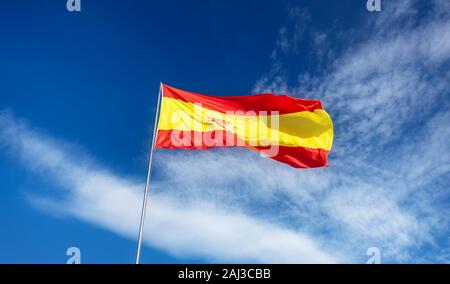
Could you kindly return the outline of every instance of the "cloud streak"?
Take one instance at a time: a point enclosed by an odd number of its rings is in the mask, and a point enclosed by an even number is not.
[[[304,233],[239,212],[238,208],[231,209],[209,199],[181,198],[167,190],[158,190],[167,187],[156,181],[157,191],[152,193],[150,200],[150,208],[145,231],[145,243],[164,250],[179,257],[201,257],[214,262],[263,262],[286,263],[326,263],[343,261],[338,257],[324,251],[320,244]],[[22,163],[39,174],[60,185],[64,193],[62,197],[57,199],[50,196],[30,195],[30,201],[39,208],[67,214],[97,225],[126,237],[135,239],[137,232],[142,196],[143,185],[131,178],[121,177],[96,164],[91,158],[81,156],[68,145],[39,133],[13,118],[11,114],[2,111],[0,115],[0,143],[21,159]]]
[[[288,93],[296,96],[320,98],[334,120],[336,136],[330,162],[334,167],[328,181],[333,189],[328,192],[319,206],[328,217],[324,223],[340,224],[332,230],[338,232],[333,239],[342,240],[351,235],[354,243],[373,244],[379,246],[389,261],[400,262],[425,262],[440,258],[440,250],[449,244],[445,241],[439,244],[435,241],[447,235],[450,221],[446,214],[448,207],[443,200],[448,200],[448,191],[450,156],[448,152],[450,113],[448,102],[449,88],[450,33],[449,6],[443,1],[433,1],[429,10],[421,11],[417,1],[395,1],[385,3],[383,11],[366,23],[352,39],[340,39],[343,47],[330,48],[324,53],[320,46],[326,46],[327,31],[307,31],[312,35],[319,36],[319,47],[312,55],[318,63],[323,61],[324,54],[335,54],[325,65],[305,66],[304,72],[298,74],[298,81],[296,85],[289,84],[285,74],[290,72],[282,60],[276,61],[272,70],[255,84],[254,92]],[[423,247],[431,244],[433,253],[425,253]],[[308,68],[314,69],[316,75],[311,75]],[[346,248],[355,250],[355,244]],[[353,38],[363,38],[357,42]]]
[[[321,99],[334,120],[336,134],[333,151],[330,156],[331,169],[297,170],[261,157],[254,153],[238,149],[221,149],[206,151],[156,151],[155,193],[151,195],[149,216],[145,242],[181,257],[201,257],[211,261],[250,262],[365,262],[367,248],[374,246],[381,248],[383,262],[443,262],[448,261],[449,206],[450,158],[448,151],[450,112],[448,103],[449,83],[450,36],[449,7],[446,1],[434,0],[432,9],[426,13],[420,12],[416,1],[387,2],[379,17],[373,18],[361,27],[358,41],[338,37],[341,47],[332,49],[329,41],[333,36],[330,31],[311,31],[306,24],[315,20],[309,13],[291,7],[289,21],[274,41],[273,68],[255,84],[254,92],[274,92]],[[31,200],[41,208],[51,208],[90,222],[132,239],[136,236],[143,185],[131,177],[124,177],[101,166],[88,156],[74,155],[64,143],[36,132],[5,112],[0,117],[0,142],[34,171],[60,185],[63,197],[56,199],[33,196]],[[289,73],[284,55],[295,56],[299,49],[298,40],[309,41],[317,48],[312,55],[317,61],[298,74],[298,84],[289,84],[285,75]],[[347,33],[333,26],[332,33],[343,34]]]

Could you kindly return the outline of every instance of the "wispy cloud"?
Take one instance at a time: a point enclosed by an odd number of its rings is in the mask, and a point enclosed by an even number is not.
[[[239,149],[223,149],[207,151],[156,151],[156,191],[151,197],[146,243],[180,256],[199,256],[213,261],[260,262],[365,262],[365,253],[368,247],[376,246],[381,249],[383,261],[402,262],[446,261],[450,220],[448,216],[450,195],[448,191],[450,163],[448,150],[450,113],[448,102],[450,43],[447,1],[435,0],[431,11],[421,12],[416,1],[388,1],[379,16],[374,17],[361,27],[359,41],[339,37],[341,48],[330,48],[330,31],[305,31],[305,24],[314,19],[305,10],[290,8],[291,18],[274,41],[273,68],[255,84],[255,92],[285,93],[321,99],[334,120],[336,136],[329,169],[297,170]],[[64,188],[63,198],[58,200],[33,196],[32,202],[64,212],[131,238],[136,234],[143,185],[132,178],[122,176],[96,164],[92,158],[71,154],[66,145],[34,131],[3,112],[0,118],[0,141],[34,170]],[[307,40],[316,47],[317,64],[313,75],[306,69],[298,74],[298,84],[289,84],[285,74],[290,73],[284,55],[296,56],[300,40]],[[333,34],[346,34],[342,30],[332,26]]]
[[[276,42],[276,47],[272,54],[272,59],[276,59],[284,53],[292,52],[296,53],[299,52],[299,45],[303,38],[307,26],[311,20],[311,17],[309,13],[306,9],[301,9],[298,7],[292,7],[292,6],[288,8],[288,18],[292,24],[292,25],[280,27],[279,31],[278,38]]]
[[[147,225],[145,229],[145,243],[181,257],[201,257],[217,262],[264,262],[287,263],[325,263],[344,261],[333,253],[326,252],[317,241],[305,234],[274,222],[266,221],[258,217],[241,212],[238,207],[231,208],[207,196],[184,198],[176,192],[169,190],[168,183],[154,182],[156,192],[152,192]],[[10,113],[2,112],[0,116],[0,145],[6,147],[28,167],[38,174],[58,184],[62,190],[62,197],[57,198],[34,193],[29,196],[30,201],[39,208],[67,214],[97,225],[129,238],[136,238],[142,197],[143,185],[132,178],[123,177],[111,172],[95,163],[92,159],[75,151],[68,145],[32,130],[22,122],[17,121]],[[192,182],[198,182],[199,173],[194,171],[190,174],[195,177]],[[188,167],[194,169],[193,164]]]
[[[336,135],[331,163],[335,165],[329,178],[332,189],[324,198],[323,209],[333,222],[340,225],[341,237],[351,236],[355,242],[374,243],[381,247],[391,261],[426,261],[421,247],[430,243],[435,249],[435,259],[439,258],[439,247],[445,247],[447,243],[436,244],[435,240],[448,233],[449,219],[446,214],[448,207],[443,200],[448,200],[450,156],[448,152],[450,113],[448,102],[450,82],[448,67],[450,63],[450,35],[449,6],[443,1],[433,1],[428,11],[421,11],[417,1],[394,1],[385,3],[383,10],[378,17],[371,17],[359,32],[365,35],[359,42],[341,40],[341,45],[349,47],[328,51],[337,56],[317,70],[320,75],[310,75],[307,69],[298,75],[298,84],[290,85],[284,74],[289,73],[285,63],[278,62],[271,71],[257,82],[253,92],[289,93],[293,95],[320,98],[334,120]],[[315,31],[316,44],[320,44],[327,31]],[[319,59],[324,56],[320,47],[314,55]],[[433,256],[427,253],[427,259]]]

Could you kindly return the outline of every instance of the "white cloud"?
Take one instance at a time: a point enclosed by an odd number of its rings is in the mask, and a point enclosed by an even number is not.
[[[339,256],[324,251],[317,241],[305,234],[278,224],[266,221],[220,204],[204,196],[200,198],[182,198],[160,182],[154,182],[157,191],[151,194],[148,221],[145,230],[145,243],[182,257],[201,257],[217,262],[321,263],[331,263],[343,261]],[[60,185],[64,194],[61,199],[54,199],[35,193],[29,199],[41,209],[68,214],[98,225],[129,238],[136,238],[142,197],[143,185],[130,178],[121,177],[96,164],[90,158],[85,158],[70,147],[41,134],[14,119],[10,114],[3,112],[0,116],[0,143],[19,156],[24,165]],[[193,176],[205,174],[192,172]]]
[[[288,26],[284,26],[279,29],[278,38],[276,42],[276,47],[272,54],[272,59],[276,60],[282,53],[297,52],[299,51],[299,46],[309,23],[310,23],[311,19],[310,15],[308,11],[304,9],[300,9],[299,7],[288,7],[288,18],[293,24]]]
[[[335,126],[335,140],[331,160],[333,174],[326,177],[331,188],[316,205],[331,219],[322,218],[322,222],[337,225],[332,229],[339,233],[333,239],[342,241],[351,236],[353,242],[346,250],[353,250],[357,243],[370,244],[376,243],[391,261],[421,262],[421,247],[427,244],[437,245],[434,240],[447,234],[450,221],[445,213],[448,208],[440,200],[448,200],[448,178],[450,171],[450,156],[448,152],[450,113],[448,102],[450,84],[448,68],[450,61],[450,22],[448,18],[448,5],[441,1],[434,1],[434,8],[429,11],[422,11],[416,6],[417,2],[404,0],[384,3],[383,11],[361,28],[364,40],[356,42],[342,40],[341,44],[349,45],[334,58],[314,76],[309,75],[308,70],[299,75],[298,85],[290,86],[283,75],[289,72],[288,65],[281,69],[282,62],[256,83],[254,92],[284,93],[321,99],[333,119]],[[435,259],[439,259],[439,248],[436,249]],[[319,59],[322,55],[320,50],[315,55]],[[317,30],[316,35],[323,34]]]
[[[157,193],[152,195],[146,242],[180,256],[200,256],[214,261],[273,262],[363,262],[368,247],[376,246],[381,249],[383,260],[402,262],[443,261],[448,254],[436,240],[448,235],[449,226],[448,205],[442,202],[449,199],[448,189],[450,157],[448,150],[450,113],[447,102],[450,78],[447,66],[450,56],[449,23],[442,8],[424,18],[414,17],[419,13],[413,1],[395,1],[384,7],[380,17],[360,29],[371,36],[340,51],[330,49],[326,52],[337,56],[320,70],[319,75],[299,74],[299,84],[291,87],[285,79],[286,70],[281,57],[273,58],[273,69],[256,84],[255,91],[294,94],[322,99],[334,120],[336,133],[330,168],[310,171],[299,170],[259,157],[255,153],[233,149],[194,152],[184,151],[157,151],[155,166]],[[131,178],[121,177],[90,161],[69,155],[61,143],[56,142],[14,122],[9,127],[4,114],[0,129],[2,140],[29,165],[62,185],[68,185],[66,198],[69,206],[40,199],[32,200],[60,210],[72,208],[68,213],[131,238],[135,237],[141,197],[142,185]],[[315,44],[323,45],[331,34],[319,31],[312,33],[316,39]],[[284,34],[288,40],[295,39],[295,23]],[[445,2],[435,0],[436,5],[446,6]],[[430,246],[425,254],[422,246]],[[278,54],[282,48],[276,45]],[[161,234],[160,226],[166,228]]]

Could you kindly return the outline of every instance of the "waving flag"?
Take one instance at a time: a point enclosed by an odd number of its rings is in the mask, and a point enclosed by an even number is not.
[[[333,137],[333,125],[331,119],[318,100],[308,100],[295,98],[283,95],[262,94],[258,95],[225,97],[202,95],[180,90],[162,84],[162,96],[155,148],[204,149],[219,147],[245,147],[256,151],[275,160],[297,168],[313,168],[327,165],[327,157],[332,145]]]

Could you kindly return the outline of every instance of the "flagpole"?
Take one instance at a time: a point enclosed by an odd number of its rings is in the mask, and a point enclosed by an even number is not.
[[[158,124],[160,107],[162,94],[162,84],[161,82],[158,95],[157,108],[155,116],[153,133],[152,140],[151,148],[148,163],[148,169],[143,201],[142,205],[142,209],[140,223],[138,241],[137,251],[136,258],[136,264],[140,264],[140,258],[144,226],[147,203],[149,192],[150,183],[152,170],[152,166],[153,154],[156,140],[157,132],[157,126]]]

